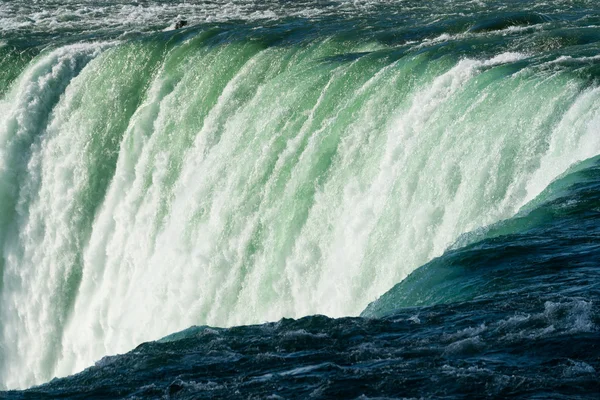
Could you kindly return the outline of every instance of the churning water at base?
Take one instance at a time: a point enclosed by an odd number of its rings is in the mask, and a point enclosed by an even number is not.
[[[597,188],[595,156],[600,154],[600,27],[600,16],[593,3],[529,6],[517,1],[481,5],[464,1],[425,7],[416,3],[344,2],[228,2],[124,4],[110,1],[85,4],[69,1],[40,15],[26,3],[1,4],[0,81],[0,389],[24,388],[83,370],[104,356],[119,353],[193,325],[225,327],[315,315],[368,317],[336,320],[318,316],[230,330],[197,327],[180,335],[183,340],[144,344],[128,355],[107,358],[83,373],[15,396],[85,396],[95,389],[98,396],[191,396],[199,390],[209,396],[310,396],[452,396],[470,390],[498,395],[553,392],[586,397],[597,383],[598,355]],[[166,29],[159,17],[173,18],[185,11],[193,26],[177,31]]]

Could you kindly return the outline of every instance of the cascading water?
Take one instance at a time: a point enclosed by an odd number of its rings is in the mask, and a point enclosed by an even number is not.
[[[589,55],[558,56],[536,26],[485,28],[395,42],[375,34],[355,35],[345,26],[315,32],[313,23],[285,21],[280,24],[203,25],[178,32],[162,32],[54,45],[15,60],[5,56],[0,119],[0,388],[23,388],[82,370],[105,355],[118,353],[192,325],[232,326],[317,314],[353,316],[419,266],[440,255],[462,234],[510,217],[574,163],[600,154],[600,92],[585,74]]]

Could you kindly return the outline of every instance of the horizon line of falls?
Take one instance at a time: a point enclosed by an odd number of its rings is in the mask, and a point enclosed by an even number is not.
[[[332,316],[358,315],[367,305],[422,264],[443,253],[461,234],[512,216],[572,164],[600,153],[600,91],[564,63],[578,63],[576,58],[538,57],[525,53],[503,51],[465,56],[451,50],[408,47],[398,50],[373,41],[348,41],[341,37],[318,38],[294,44],[280,44],[257,40],[227,40],[217,28],[176,40],[142,40],[64,45],[41,52],[3,84],[0,117],[0,388],[22,388],[79,371],[105,355],[121,352],[192,325],[226,326],[255,323],[320,313]]]

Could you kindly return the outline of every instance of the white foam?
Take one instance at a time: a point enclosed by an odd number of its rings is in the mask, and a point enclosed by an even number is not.
[[[483,62],[483,65],[488,66],[493,66],[502,64],[511,63],[525,59],[529,56],[523,53],[515,52],[506,52],[493,57],[492,58]]]
[[[557,64],[581,63],[587,63],[596,61],[600,60],[600,55],[595,56],[574,57],[570,56],[561,56],[554,60],[547,62],[546,65]]]
[[[65,238],[71,225],[71,213],[62,200],[71,193],[68,177],[73,173],[60,168],[61,161],[79,156],[71,153],[56,164],[56,174],[50,179],[56,179],[57,185],[41,187],[42,175],[48,177],[49,170],[42,170],[43,146],[42,141],[52,135],[51,128],[45,125],[49,112],[60,99],[67,101],[64,91],[78,75],[83,68],[112,43],[70,45],[42,55],[27,69],[0,106],[0,181],[6,183],[0,187],[0,198],[4,207],[11,204],[14,223],[10,229],[5,219],[0,224],[0,239],[3,243],[4,266],[0,316],[3,325],[0,364],[0,381],[11,387],[20,387],[33,384],[41,379],[39,370],[34,364],[49,351],[48,343],[56,340],[62,329],[61,304],[65,304],[62,295],[54,290],[63,286],[71,264],[50,255],[53,248],[58,256],[68,247],[70,240]],[[32,370],[28,376],[6,375],[8,370]],[[28,179],[18,178],[19,174],[27,175]],[[11,347],[7,349],[5,343],[11,343]],[[28,227],[21,231],[17,226]],[[49,226],[37,225],[46,222]],[[25,265],[36,265],[32,269]]]

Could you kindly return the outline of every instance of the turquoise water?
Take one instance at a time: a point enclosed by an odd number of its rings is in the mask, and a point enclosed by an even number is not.
[[[560,329],[550,321],[561,341],[596,334],[598,290],[595,221],[595,157],[600,154],[600,12],[595,1],[532,3],[520,1],[487,2],[339,1],[128,2],[81,1],[0,2],[0,383],[1,389],[23,389],[82,371],[101,359],[195,325],[223,328],[324,314],[331,318],[357,317],[367,330],[408,308],[452,305],[473,311],[487,327],[485,310],[508,303],[498,321],[518,315],[577,314],[581,303],[589,323],[572,332],[568,317]],[[537,264],[560,253],[569,261],[583,257],[589,265],[577,272],[541,273]],[[421,335],[432,338],[437,329],[453,329],[451,320],[423,324]],[[530,231],[554,232],[545,248]],[[315,318],[324,334],[339,321]],[[597,358],[581,360],[564,356],[597,371]],[[499,336],[489,333],[498,352],[508,351]],[[560,282],[553,286],[533,285],[537,278]],[[585,202],[578,197],[581,184],[591,193]],[[187,19],[189,27],[173,30],[178,19]],[[483,308],[472,304],[477,298],[491,301]],[[513,243],[528,250],[507,254]],[[591,249],[576,247],[577,239],[591,244]],[[527,292],[537,301],[516,301]],[[590,393],[585,373],[582,396]],[[529,348],[525,339],[512,352]],[[128,373],[129,358],[117,373]],[[376,385],[376,371],[366,383]],[[516,296],[513,304],[502,296]]]

